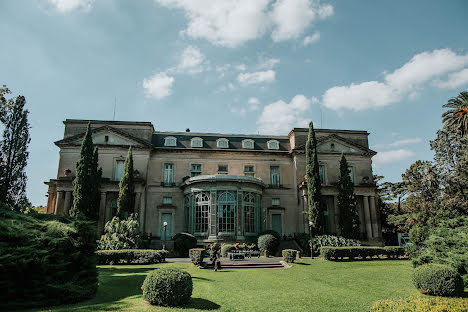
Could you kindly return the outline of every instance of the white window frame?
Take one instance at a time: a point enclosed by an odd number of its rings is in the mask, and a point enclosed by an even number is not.
[[[281,185],[281,171],[280,166],[276,165],[278,166],[270,166],[270,186],[274,188],[279,188]],[[272,168],[278,168],[278,172],[276,172],[276,176],[277,176],[278,183],[273,183],[273,177]]]
[[[114,181],[120,181],[124,173],[125,169],[125,159],[123,158],[116,158],[114,164],[115,162],[114,169],[114,176],[113,174]],[[117,175],[118,164],[121,163],[122,163],[122,170],[121,175],[118,179]]]
[[[217,148],[221,148],[226,149],[224,148],[229,148],[229,140],[225,138],[220,138],[218,139],[217,140]],[[226,146],[220,146],[220,142],[226,142]]]
[[[190,167],[191,177],[193,177],[198,176],[202,174],[202,168],[203,168],[202,164],[191,164]],[[193,166],[200,166],[200,170],[198,171],[199,170],[194,170]],[[194,174],[195,172],[195,176]]]
[[[320,174],[320,167],[323,168],[323,181],[321,181],[322,186],[323,185],[326,185],[326,168],[325,164],[319,164],[319,176]]]
[[[203,147],[203,139],[199,137],[195,137],[191,139],[191,147],[194,148],[199,148]],[[200,143],[195,143],[195,142],[199,142]]]
[[[279,141],[275,140],[269,140],[267,143],[267,148],[271,150],[279,150]],[[276,143],[276,147],[272,147],[271,144],[273,144]]]
[[[255,141],[251,139],[244,139],[242,142],[242,148],[247,149],[254,149],[255,143]],[[251,143],[252,145],[251,147],[247,147],[246,144],[247,143]]]
[[[164,165],[163,178],[163,182],[164,186],[172,186],[174,182],[174,164],[170,163],[165,163]],[[165,167],[169,165],[171,166],[171,170],[167,170],[169,169]],[[168,178],[169,176],[169,172],[170,172],[171,179]]]
[[[164,138],[164,146],[167,147],[173,147],[177,146],[177,139],[174,137],[172,136],[168,136]],[[169,143],[172,141],[173,139],[173,143]]]
[[[255,176],[255,166],[253,165],[244,165],[244,176],[256,177]],[[246,171],[246,167],[252,167],[253,170],[251,171]]]

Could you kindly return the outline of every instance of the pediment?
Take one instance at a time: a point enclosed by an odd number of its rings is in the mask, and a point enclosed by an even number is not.
[[[339,136],[334,134],[326,137],[319,138],[317,144],[317,152],[331,153],[364,154],[368,154],[375,155],[376,152],[364,146],[362,146]]]

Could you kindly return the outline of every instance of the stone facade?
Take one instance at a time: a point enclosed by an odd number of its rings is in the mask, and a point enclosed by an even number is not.
[[[271,228],[285,235],[309,232],[305,213],[307,198],[305,175],[305,157],[304,150],[308,129],[294,128],[285,136],[241,135],[185,132],[165,132],[155,131],[153,125],[147,122],[91,121],[94,144],[99,147],[99,163],[103,171],[100,209],[99,232],[115,212],[118,186],[128,148],[132,145],[136,180],[135,195],[135,212],[139,214],[141,230],[159,241],[164,236],[163,223],[167,221],[166,236],[168,240],[177,233],[185,231],[195,234],[200,242],[206,242],[227,239],[241,240]],[[359,210],[361,238],[371,244],[381,243],[381,229],[376,190],[372,175],[371,157],[377,154],[368,147],[368,133],[364,131],[316,129],[321,169],[323,203],[326,210],[324,217],[327,234],[338,234],[337,184],[339,177],[339,160],[343,152],[351,168]],[[84,120],[66,120],[63,139],[54,143],[60,148],[57,178],[44,183],[49,186],[47,213],[68,213],[72,202],[72,182],[81,144],[88,122]]]

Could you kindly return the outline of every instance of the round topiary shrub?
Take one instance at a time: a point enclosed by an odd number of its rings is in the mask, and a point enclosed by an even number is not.
[[[271,230],[266,230],[262,231],[259,235],[260,236],[268,234],[270,234],[274,236],[279,240],[277,241],[281,240],[281,236],[277,231]]]
[[[161,268],[153,271],[148,274],[142,286],[143,294],[144,299],[153,305],[168,306],[179,306],[188,303],[192,294],[193,286],[192,278],[190,274],[177,268]]]
[[[187,257],[189,254],[189,250],[196,247],[197,243],[197,241],[196,237],[191,234],[182,232],[177,234],[173,237],[174,245],[174,250],[176,254],[180,257]]]
[[[439,264],[425,264],[415,269],[413,276],[413,282],[416,288],[417,288],[424,294],[439,296],[457,296],[463,294],[464,285],[459,273],[454,269],[448,266]]]
[[[274,255],[277,249],[279,243],[278,239],[274,236],[270,234],[264,234],[266,235],[261,235],[258,239],[258,244],[257,244],[259,249],[262,253],[266,251],[270,255]]]

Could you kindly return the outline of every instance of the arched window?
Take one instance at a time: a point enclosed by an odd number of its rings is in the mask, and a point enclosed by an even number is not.
[[[268,149],[274,150],[278,150],[279,148],[279,141],[275,140],[271,140],[267,142]]]
[[[201,192],[196,195],[195,200],[196,203],[195,208],[195,233],[204,233],[208,232],[208,220],[209,214],[210,198],[208,192]]]
[[[228,139],[222,138],[221,138],[217,140],[217,147],[220,148],[227,148],[229,147],[229,143]]]
[[[254,233],[256,232],[255,225],[255,194],[246,192],[248,193],[244,193],[243,201],[244,215],[244,229],[245,233]]]
[[[235,221],[236,215],[235,206],[236,204],[235,197],[232,193],[228,192],[224,192],[219,195],[218,200],[218,216],[219,232],[224,233],[235,233]]]
[[[242,148],[247,149],[253,149],[254,147],[254,141],[251,139],[244,139],[242,142]]]
[[[195,137],[191,139],[191,147],[197,147],[195,148],[203,147],[203,139],[198,137]]]
[[[164,146],[175,147],[177,144],[177,139],[175,137],[169,136],[167,137],[165,137],[164,142]]]

